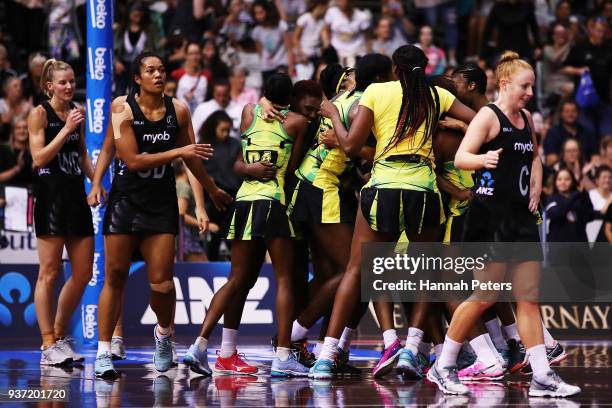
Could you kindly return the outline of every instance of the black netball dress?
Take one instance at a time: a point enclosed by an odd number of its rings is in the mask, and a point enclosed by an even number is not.
[[[139,171],[130,171],[122,160],[116,159],[114,169],[114,177],[109,198],[109,203],[104,218],[103,234],[149,234],[170,233],[176,235],[178,231],[178,207],[174,173],[170,162],[155,168]],[[175,148],[179,130],[177,117],[171,97],[164,96],[166,113],[159,121],[151,121],[147,119],[141,110],[133,95],[129,95],[126,100],[132,110],[133,116],[132,124],[140,154],[152,154],[171,150]]]
[[[56,156],[46,166],[38,168],[38,188],[34,213],[36,236],[93,236],[93,228],[91,210],[87,203],[87,198],[84,185],[84,178],[79,160],[80,142],[80,129],[78,128],[68,135],[64,144]],[[47,115],[47,126],[45,130],[45,145],[49,145],[65,125],[64,121],[60,119],[48,101],[44,101],[42,105]]]
[[[515,127],[500,109],[494,103],[486,106],[494,111],[500,123],[500,132],[496,137],[480,147],[479,155],[502,148],[497,167],[493,169],[482,169],[476,172],[474,191],[474,198],[467,212],[463,237],[465,242],[493,242],[497,243],[522,242],[538,242],[535,246],[516,246],[522,249],[529,248],[534,250],[521,253],[519,259],[512,259],[516,261],[532,259],[541,260],[540,240],[538,226],[541,220],[538,212],[532,213],[529,209],[531,167],[533,159],[534,146],[532,142],[532,134],[526,114],[520,111],[525,125],[521,130]]]

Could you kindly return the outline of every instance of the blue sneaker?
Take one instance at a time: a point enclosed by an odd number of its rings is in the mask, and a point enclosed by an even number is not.
[[[189,367],[194,372],[201,375],[208,376],[212,375],[212,371],[208,363],[207,351],[200,351],[196,344],[192,344],[183,359],[183,363]]]
[[[419,379],[423,378],[422,370],[419,363],[413,354],[411,350],[404,348],[399,355],[398,364],[397,362],[396,370],[397,374],[402,376],[405,379]]]
[[[307,376],[314,379],[331,379],[333,376],[333,361],[326,359],[318,359],[315,364],[310,370]]]
[[[165,372],[169,370],[172,366],[173,358],[173,347],[170,335],[162,339],[157,338],[157,324],[154,328],[155,349],[154,358],[154,364],[157,371],[161,372]]]
[[[278,357],[274,357],[271,368],[271,377],[304,377],[308,376],[309,369],[298,361],[298,357],[295,352],[290,352],[288,359],[285,361],[281,361]]]
[[[94,366],[95,368],[95,373],[96,377],[104,378],[109,377],[113,377],[118,374],[114,367],[112,360],[112,356],[110,352],[106,352],[96,357]]]

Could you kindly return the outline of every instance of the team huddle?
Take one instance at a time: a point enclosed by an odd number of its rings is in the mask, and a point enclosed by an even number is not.
[[[231,243],[231,272],[226,284],[214,294],[199,334],[182,360],[195,374],[257,374],[258,367],[247,362],[237,350],[237,336],[244,304],[269,253],[276,280],[276,334],[271,341],[275,353],[270,372],[275,377],[307,376],[318,380],[361,375],[362,371],[350,364],[350,343],[368,306],[360,297],[362,244],[373,242],[531,242],[538,248],[539,205],[543,174],[531,115],[524,108],[532,95],[535,77],[532,67],[511,51],[502,55],[496,74],[500,91],[498,100],[490,104],[485,97],[486,75],[475,63],[459,66],[450,77],[426,77],[427,58],[421,49],[408,44],[395,50],[392,59],[377,53],[363,56],[352,69],[331,64],[321,74],[320,81],[293,81],[284,73],[273,74],[265,81],[262,100],[243,108],[239,130],[243,147],[232,167],[243,180],[235,198],[220,189],[202,164],[215,154],[210,144],[196,143],[189,110],[183,102],[163,94],[167,74],[161,58],[147,51],[135,59],[130,94],[114,99],[107,134],[94,169],[85,147],[82,127],[84,112],[73,104],[74,74],[68,64],[50,59],[45,65],[40,85],[49,98],[28,117],[32,154],[41,185],[35,208],[35,224],[41,265],[34,300],[43,341],[40,364],[67,364],[81,360],[65,330],[90,277],[93,258],[93,231],[90,206],[106,205],[103,227],[106,258],[105,279],[98,306],[98,350],[94,368],[97,377],[116,377],[113,360],[126,358],[118,330],[132,254],[138,250],[146,264],[151,293],[150,304],[156,315],[154,365],[162,373],[179,363],[173,338],[176,295],[172,275],[179,215],[172,161],[183,159],[196,202],[195,217],[201,232],[208,227],[205,196],[217,210],[228,212],[223,234]],[[437,303],[421,300],[404,306],[409,326],[406,342],[401,342],[394,327],[393,304],[383,299],[373,302],[385,347],[372,373],[377,379],[394,371],[408,381],[426,378],[447,394],[467,394],[466,381],[500,381],[508,372],[532,375],[529,395],[564,397],[580,393],[580,388],[563,382],[550,366],[567,357],[542,324],[537,300],[520,295],[536,291],[542,251],[535,250],[491,260],[482,268],[481,276],[505,276],[512,285],[517,304],[476,301]],[[58,275],[64,245],[71,260],[73,273],[62,289],[53,315],[53,283]],[[208,362],[209,336],[223,315],[223,333],[214,368]],[[319,341],[311,353],[307,340],[308,331],[322,318]],[[114,159],[114,177],[109,194],[101,187],[101,180]],[[88,197],[84,188],[84,175],[93,183]],[[308,280],[309,259],[313,267],[313,279]],[[442,320],[449,322],[445,336]]]

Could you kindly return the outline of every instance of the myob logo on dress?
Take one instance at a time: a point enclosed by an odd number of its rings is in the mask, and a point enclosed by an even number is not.
[[[150,143],[155,143],[158,141],[167,141],[170,139],[170,135],[168,132],[164,131],[163,133],[153,134],[144,134],[143,137],[143,141],[152,142]]]

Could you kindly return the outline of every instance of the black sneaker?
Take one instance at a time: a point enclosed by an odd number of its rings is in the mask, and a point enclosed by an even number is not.
[[[357,378],[362,376],[362,370],[358,368],[349,364],[349,353],[345,352],[345,351],[338,347],[337,350],[335,365],[336,371],[336,375],[340,376]]]
[[[547,347],[546,346],[547,358],[550,366],[557,364],[567,358],[567,354],[564,349],[559,342],[556,342],[555,346],[551,348]],[[526,364],[520,371],[520,375],[532,375],[532,370],[530,364]]]
[[[507,370],[511,373],[513,373],[524,368],[526,364],[528,364],[526,357],[526,352],[524,347],[521,342],[518,342],[514,339],[510,339],[507,341],[508,349],[507,354],[508,352]]]
[[[298,362],[306,367],[310,368],[316,363],[316,359],[313,353],[309,352],[306,346],[307,342],[306,338],[296,341],[292,341],[290,348],[296,355]],[[271,344],[274,352],[276,352],[277,344],[277,334],[271,338]]]

